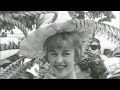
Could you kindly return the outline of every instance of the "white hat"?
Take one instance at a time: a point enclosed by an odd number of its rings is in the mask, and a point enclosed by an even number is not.
[[[93,26],[95,24],[90,23],[92,24],[87,27],[83,27],[83,25],[80,25],[81,24],[76,22],[76,20],[69,20],[71,21],[63,22],[55,23],[47,24],[39,28],[30,34],[21,42],[20,46],[20,50],[19,52],[20,54],[29,58],[33,58],[42,57],[46,54],[45,53],[43,49],[43,44],[48,37],[53,35],[59,32],[59,33],[62,32],[76,32],[80,34],[80,39],[87,39],[92,36],[94,31]],[[82,23],[84,23],[83,20],[82,21],[81,19]],[[78,26],[76,26],[77,24],[78,24]]]

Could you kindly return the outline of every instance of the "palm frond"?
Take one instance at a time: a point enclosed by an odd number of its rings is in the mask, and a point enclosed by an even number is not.
[[[25,57],[21,57],[21,58],[17,60],[11,64],[1,71],[0,72],[0,79],[10,79],[15,76],[15,75],[19,73],[23,70],[26,70],[27,68],[32,66],[34,61],[36,60],[34,59],[33,59],[25,64],[22,64],[22,60],[23,61]]]
[[[106,35],[107,36],[107,40],[109,40],[113,43],[115,43],[119,44],[120,40],[120,29],[117,28],[109,25],[108,24],[100,23],[96,23],[96,26],[100,29],[96,29],[95,31],[96,35],[99,34],[101,34],[101,36]]]

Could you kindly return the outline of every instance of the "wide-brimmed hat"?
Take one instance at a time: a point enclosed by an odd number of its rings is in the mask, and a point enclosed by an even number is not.
[[[75,32],[79,34],[81,40],[82,38],[82,40],[89,39],[91,36],[92,38],[93,32],[94,34],[93,24],[91,23],[92,24],[87,27],[82,27],[84,26],[79,24],[81,23],[77,23],[76,20],[70,20],[66,22],[53,23],[49,24],[47,24],[39,28],[30,34],[21,42],[20,47],[19,54],[20,54],[29,58],[33,58],[42,57],[46,54],[45,53],[43,49],[43,45],[46,39],[51,36],[57,33],[64,32]]]

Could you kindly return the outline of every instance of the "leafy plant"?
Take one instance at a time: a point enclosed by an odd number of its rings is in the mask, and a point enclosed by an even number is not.
[[[113,11],[69,11],[69,14],[73,17],[75,17],[79,19],[83,19],[88,18],[93,20],[98,19],[98,22],[102,22],[106,21],[110,22],[112,21],[110,20],[115,18],[115,15],[111,12]]]

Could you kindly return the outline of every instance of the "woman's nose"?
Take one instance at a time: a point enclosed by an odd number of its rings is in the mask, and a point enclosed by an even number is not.
[[[58,62],[56,63],[60,63],[63,62],[63,56],[62,55],[58,55],[58,57],[56,61]]]

